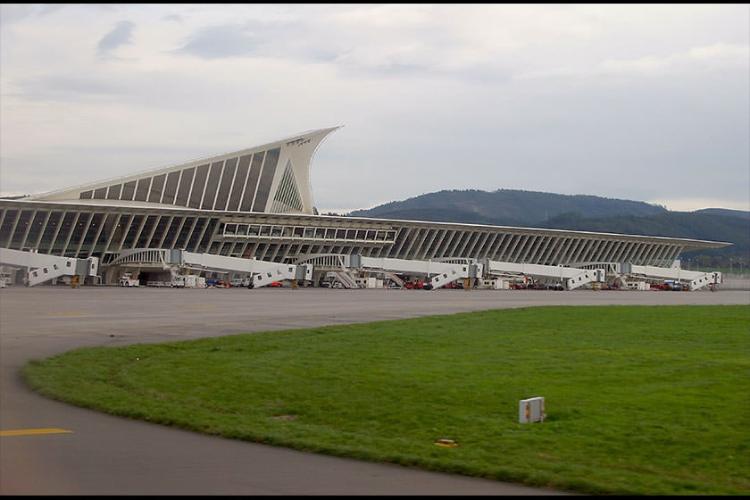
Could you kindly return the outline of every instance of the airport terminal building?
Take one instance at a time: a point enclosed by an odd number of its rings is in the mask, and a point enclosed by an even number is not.
[[[181,249],[191,252],[293,264],[328,255],[345,255],[425,261],[459,259],[481,259],[548,266],[585,267],[594,264],[630,262],[635,265],[670,267],[683,251],[724,246],[728,243],[675,238],[514,227],[317,215],[310,183],[310,163],[320,143],[336,128],[315,130],[260,146],[123,177],[17,199],[0,199],[0,248],[81,259],[98,257],[107,283],[113,279],[106,276],[106,267],[123,253],[135,249]]]

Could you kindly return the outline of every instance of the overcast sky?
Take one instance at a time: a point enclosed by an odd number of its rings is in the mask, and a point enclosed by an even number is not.
[[[249,147],[312,129],[344,125],[322,144],[313,162],[311,177],[316,204],[322,210],[351,210],[443,189],[519,189],[643,200],[684,211],[714,206],[750,210],[750,7],[746,5],[200,5],[5,5],[0,6],[0,192],[7,194],[42,192]]]

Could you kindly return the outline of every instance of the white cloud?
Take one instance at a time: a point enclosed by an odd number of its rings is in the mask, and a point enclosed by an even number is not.
[[[135,23],[125,20],[117,23],[113,29],[103,36],[97,45],[98,51],[100,56],[107,56],[114,50],[123,45],[132,44],[133,32],[135,27]]]
[[[502,187],[642,199],[700,198],[709,185],[726,207],[746,204],[750,182],[748,67],[750,6],[590,5],[259,5],[70,5],[51,11],[32,6],[2,6],[0,33],[0,158],[4,191],[43,191],[239,148],[321,126],[347,124],[323,145],[313,166],[312,181],[318,205],[352,209],[441,189]]]
[[[696,68],[716,67],[725,66],[742,68],[747,66],[750,59],[750,46],[737,44],[718,43],[706,46],[694,47],[682,52],[659,57],[659,56],[650,55],[634,59],[607,59],[600,64],[600,74],[617,73],[624,74],[631,73],[652,74],[670,71],[676,71],[680,72]]]
[[[694,59],[705,60],[707,59],[728,61],[736,64],[741,63],[746,64],[750,58],[750,48],[746,45],[723,43],[716,43],[711,45],[693,48],[688,51],[688,55]]]

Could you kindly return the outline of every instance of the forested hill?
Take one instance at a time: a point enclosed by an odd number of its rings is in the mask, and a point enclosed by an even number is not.
[[[392,202],[369,209],[353,211],[348,215],[362,217],[455,222],[577,230],[657,236],[667,236],[730,242],[734,245],[723,249],[694,252],[683,256],[706,265],[726,265],[730,258],[750,266],[750,212],[717,208],[704,209],[693,212],[669,211],[664,207],[643,202],[586,195],[566,195],[528,191],[502,189],[492,192],[476,190],[447,190],[423,195],[401,201]]]
[[[746,219],[750,219],[750,211],[733,210],[729,209],[715,208],[708,208],[706,209],[697,210],[693,213],[705,214],[722,215],[727,216],[738,217]]]
[[[392,202],[366,210],[353,211],[349,214],[354,216],[476,223],[486,223],[502,225],[529,225],[538,223],[564,213],[580,213],[588,216],[605,217],[621,215],[645,216],[666,212],[666,208],[642,202],[585,195],[565,195],[550,193],[504,189],[491,192],[476,190],[446,190],[427,194],[401,201]]]

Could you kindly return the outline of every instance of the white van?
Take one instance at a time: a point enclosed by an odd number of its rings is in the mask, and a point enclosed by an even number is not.
[[[139,279],[132,279],[132,273],[126,272],[120,277],[119,285],[125,287],[139,287]]]

